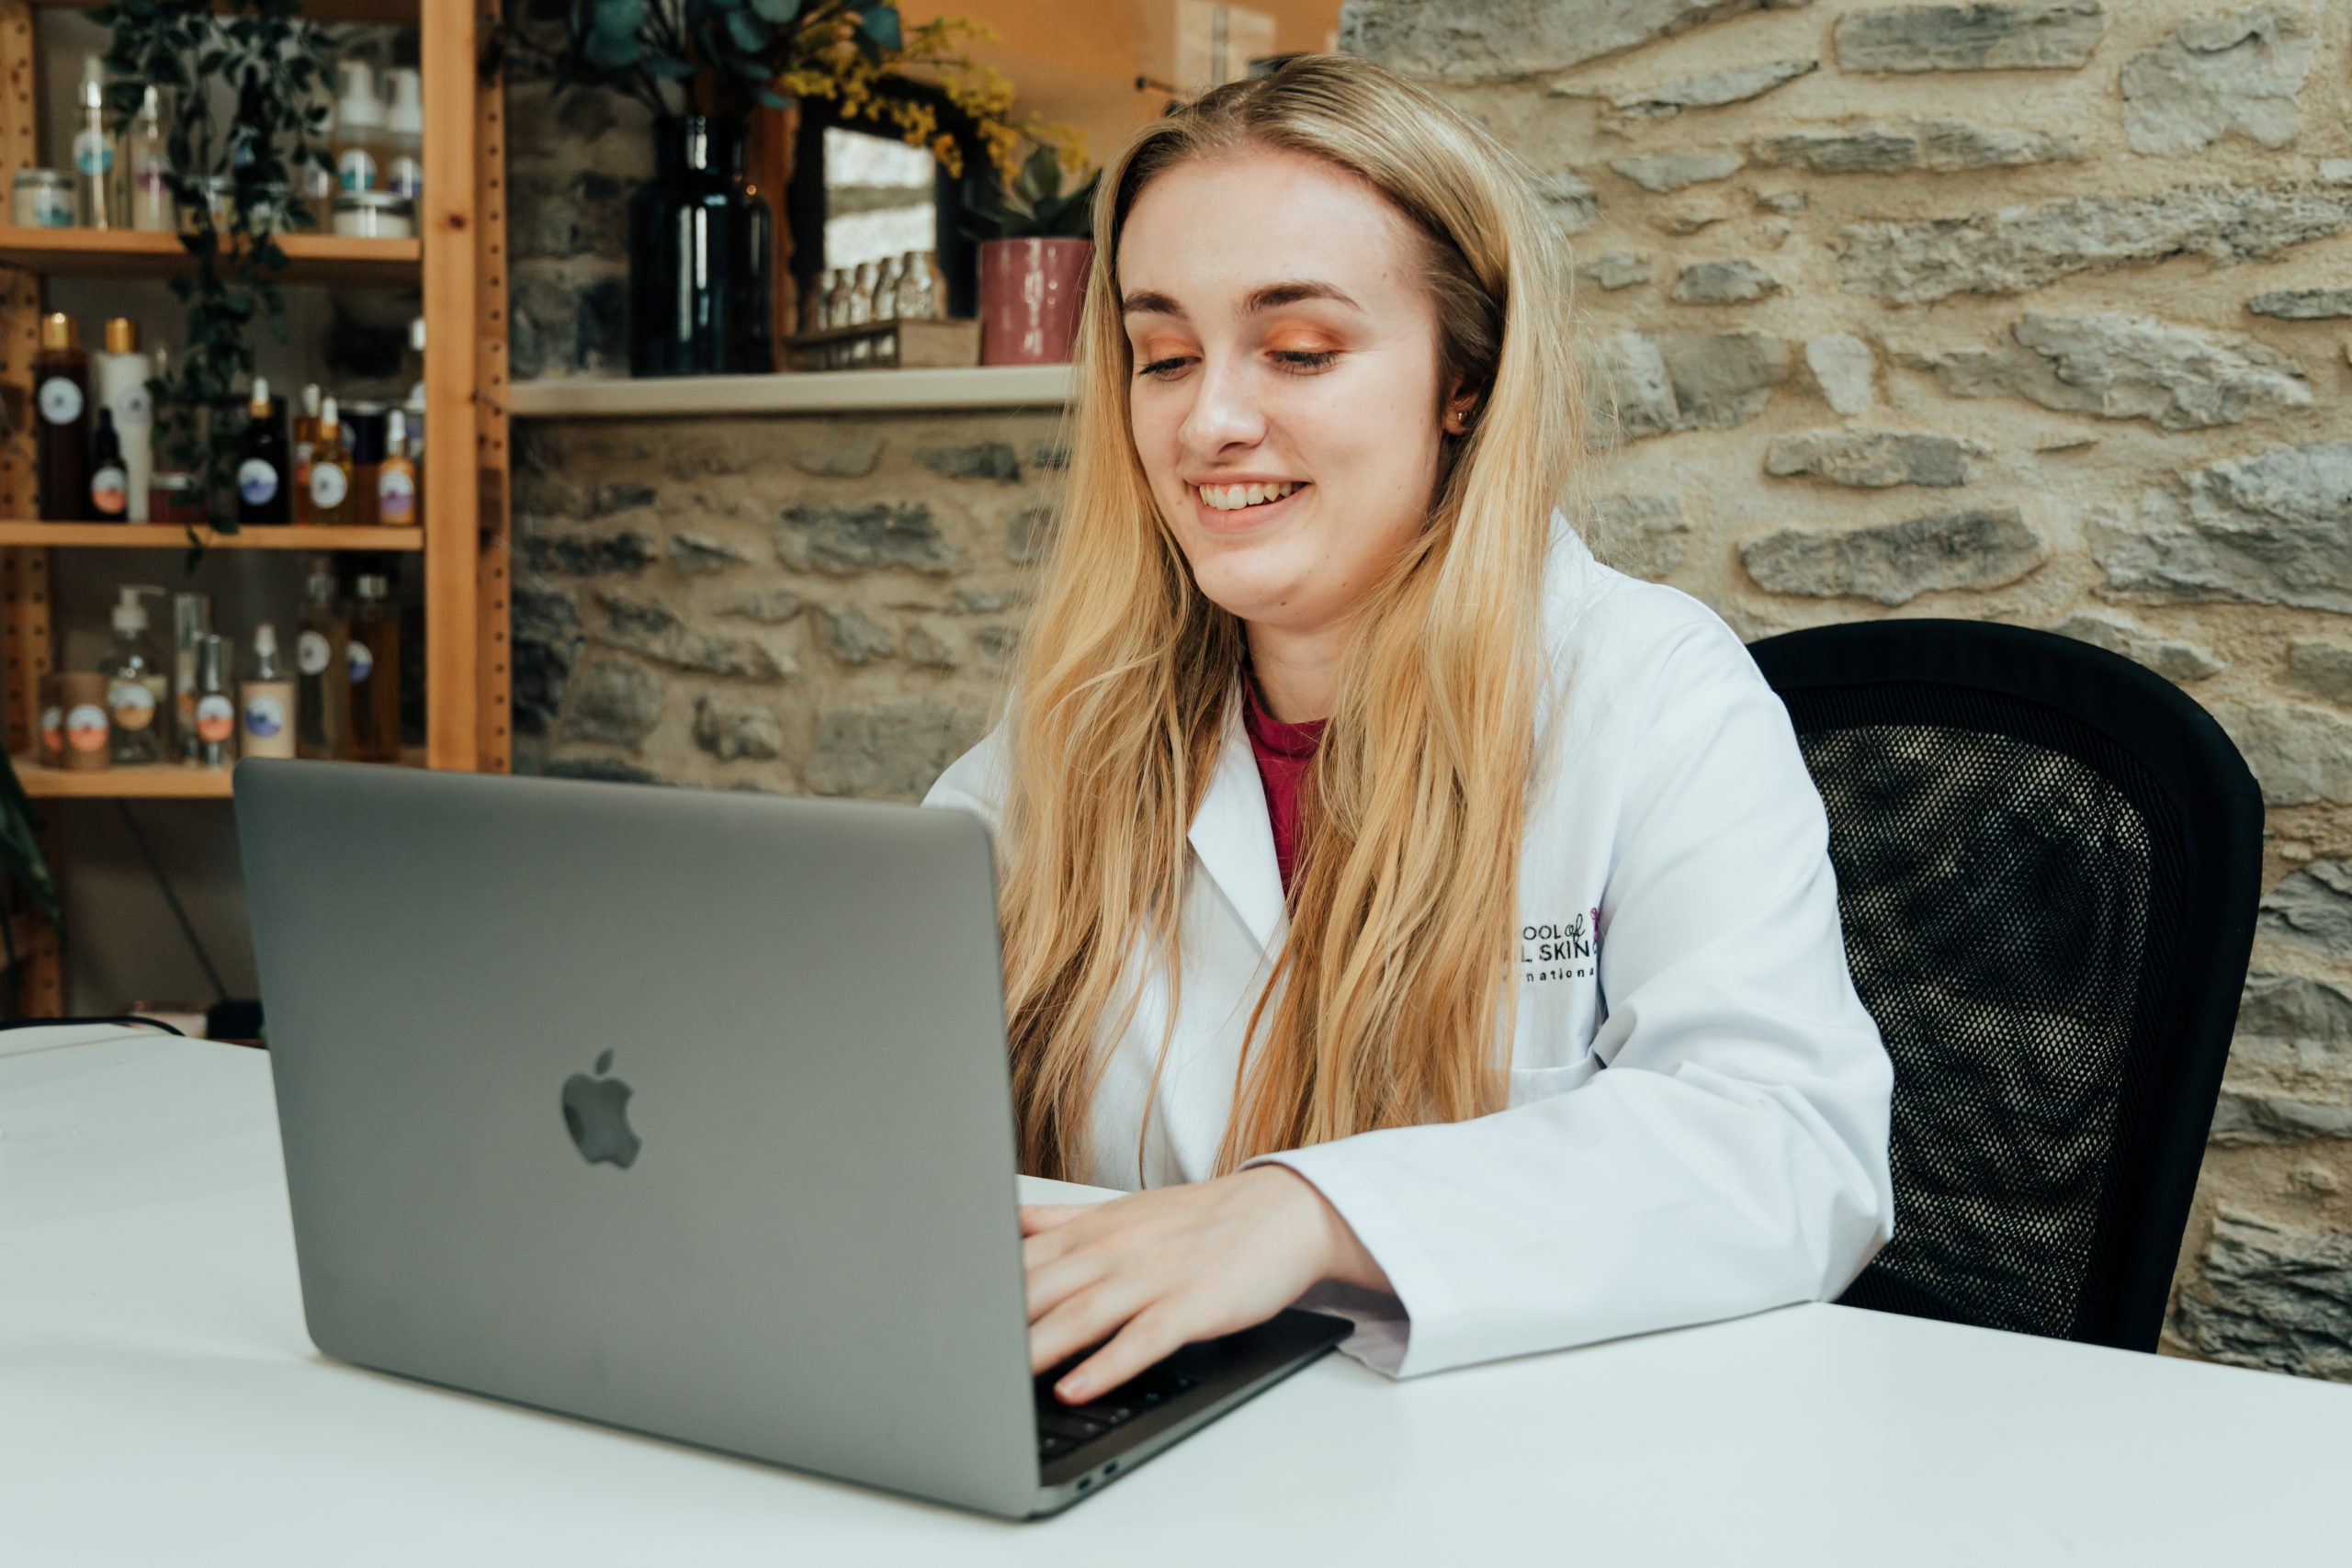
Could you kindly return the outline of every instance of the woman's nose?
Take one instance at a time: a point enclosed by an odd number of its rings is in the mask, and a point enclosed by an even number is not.
[[[1263,437],[1265,422],[1247,364],[1230,357],[1204,360],[1194,382],[1196,393],[1179,434],[1188,451],[1197,457],[1211,457],[1231,446],[1254,445]]]

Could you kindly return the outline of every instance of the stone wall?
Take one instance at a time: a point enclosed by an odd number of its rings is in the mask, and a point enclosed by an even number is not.
[[[2321,0],[2234,8],[2208,0],[2032,0],[1944,6],[1837,0],[1351,0],[1342,43],[1425,79],[1520,150],[1577,247],[1582,326],[1602,407],[1595,434],[1593,532],[1618,564],[1702,595],[1746,637],[1873,615],[1959,615],[2054,627],[2140,659],[2211,706],[2247,752],[2270,803],[2264,912],[2237,1043],[2183,1254],[2169,1350],[2352,1381],[2352,17]],[[516,713],[522,766],[582,775],[910,798],[985,723],[1018,622],[1021,563],[1052,487],[1056,415],[1052,413],[526,425],[517,432]],[[617,367],[618,209],[643,138],[609,113],[516,105],[514,360],[525,374]]]

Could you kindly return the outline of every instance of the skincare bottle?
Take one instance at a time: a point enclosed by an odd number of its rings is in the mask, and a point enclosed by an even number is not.
[[[311,458],[316,446],[321,406],[321,389],[315,382],[303,386],[299,411],[293,422],[291,449],[293,521],[297,524],[311,523],[309,491]]]
[[[125,522],[128,501],[128,479],[111,411],[101,407],[98,412],[91,449],[91,479],[89,497],[89,516],[97,522]]]
[[[410,526],[417,522],[418,482],[416,467],[408,455],[404,412],[397,408],[387,412],[385,447],[376,478],[376,515],[379,524]]]
[[[343,61],[337,67],[344,93],[337,106],[334,141],[337,183],[345,194],[381,189],[384,117],[382,102],[376,95],[371,68],[362,61]]]
[[[243,525],[284,525],[290,515],[287,443],[266,378],[255,376],[249,402],[247,423],[242,440],[237,475],[239,522]]]
[[[128,493],[125,521],[142,524],[150,520],[148,494],[153,476],[153,398],[148,384],[157,372],[153,357],[140,350],[140,333],[136,321],[118,316],[106,322],[105,351],[92,355],[95,400],[101,411],[111,414],[114,431],[119,445]]]
[[[88,382],[87,356],[79,345],[76,321],[71,316],[57,311],[42,317],[40,344],[33,361],[33,374],[39,414],[38,461],[38,514],[48,521],[80,521],[87,502],[89,458],[86,414]]]
[[[392,99],[384,118],[384,142],[388,157],[387,187],[414,201],[421,197],[423,187],[422,150],[424,124],[421,97],[421,75],[415,69],[394,69],[388,73]]]
[[[273,624],[257,626],[254,636],[251,677],[239,682],[240,754],[246,757],[289,758],[296,756],[294,720],[297,700],[294,682],[285,677]]]
[[[400,618],[390,600],[388,578],[373,573],[357,577],[348,646],[351,712],[350,759],[358,761],[394,762],[400,759]]]
[[[348,522],[348,501],[350,491],[350,453],[343,442],[336,400],[329,396],[322,400],[318,436],[312,449],[308,491],[311,522],[321,525],[340,525]]]
[[[147,231],[173,231],[177,228],[175,203],[168,183],[170,165],[166,135],[162,118],[160,88],[151,85],[144,89],[141,104],[126,137],[125,154],[129,170],[129,203],[130,228]]]
[[[164,742],[171,678],[160,650],[148,634],[149,617],[141,594],[163,595],[162,589],[132,585],[120,588],[120,600],[111,615],[114,640],[106,662],[107,701],[113,734],[112,761],[118,764],[153,764],[165,761]]]
[[[196,763],[206,768],[225,768],[234,763],[237,724],[236,709],[230,695],[229,648],[224,638],[209,634],[198,640],[197,647],[198,694],[195,713]]]
[[[196,754],[197,643],[212,630],[209,596],[198,592],[183,592],[173,594],[173,709],[177,743],[175,749],[183,761],[194,761]]]
[[[73,164],[77,219],[81,226],[100,230],[128,228],[127,190],[120,143],[105,102],[105,72],[100,55],[85,56],[83,76],[78,89]]]
[[[335,579],[331,565],[324,559],[315,562],[308,580],[296,639],[297,695],[296,731],[299,755],[307,759],[345,760],[349,745],[351,709],[347,648],[349,629],[338,602]]]

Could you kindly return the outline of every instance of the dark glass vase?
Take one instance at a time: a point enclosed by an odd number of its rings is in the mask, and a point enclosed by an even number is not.
[[[631,373],[639,377],[771,372],[775,368],[773,324],[774,216],[765,198],[746,189],[743,127],[740,122],[685,116],[655,123],[656,175],[630,198],[630,263],[628,326]]]

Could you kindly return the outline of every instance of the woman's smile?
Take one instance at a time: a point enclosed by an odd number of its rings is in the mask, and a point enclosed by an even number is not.
[[[1188,485],[1197,521],[1206,532],[1229,535],[1251,531],[1291,513],[1311,486],[1305,481]]]

